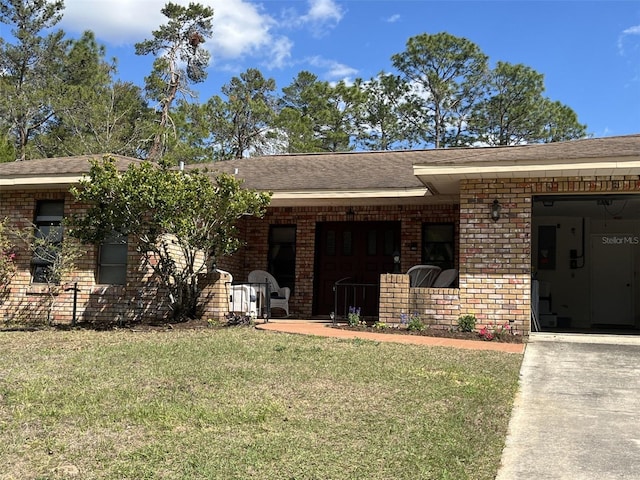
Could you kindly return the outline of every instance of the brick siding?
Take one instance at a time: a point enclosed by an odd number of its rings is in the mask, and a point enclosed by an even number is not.
[[[242,239],[246,246],[231,257],[223,259],[218,263],[220,267],[232,273],[234,281],[246,281],[249,272],[257,269],[266,270],[268,258],[268,234],[270,225],[296,225],[296,251],[295,288],[289,301],[291,316],[308,319],[312,314],[314,278],[316,230],[316,222],[365,221],[401,221],[401,271],[406,271],[412,266],[421,262],[421,246],[422,226],[424,222],[440,223],[445,222],[457,223],[457,206],[450,205],[412,206],[353,206],[354,216],[347,219],[347,207],[271,207],[263,219],[249,218],[243,219],[240,228],[243,233]]]
[[[97,254],[98,248],[91,245],[83,246],[84,254],[76,262],[76,270],[62,279],[61,288],[53,297],[55,303],[50,320],[56,323],[71,323],[73,319],[75,294],[75,318],[76,322],[106,323],[136,321],[143,318],[152,320],[166,318],[169,314],[166,297],[155,282],[151,272],[142,267],[142,259],[130,242],[127,260],[128,264],[126,285],[101,285],[96,282]],[[18,245],[15,263],[17,270],[11,282],[9,292],[0,306],[0,317],[4,322],[37,323],[46,323],[51,297],[46,285],[31,282],[31,256],[26,247]],[[8,218],[9,231],[31,230],[38,200],[64,200],[65,217],[81,212],[82,206],[75,203],[68,191],[53,190],[17,190],[0,192],[0,218]],[[72,291],[77,286],[78,292]]]
[[[456,259],[459,272],[459,288],[435,289],[409,289],[407,275],[384,274],[381,279],[380,320],[389,323],[398,321],[401,314],[417,312],[431,325],[445,327],[455,326],[460,315],[475,314],[479,326],[509,322],[516,331],[528,335],[530,322],[532,196],[537,194],[610,193],[640,193],[640,176],[592,177],[483,180],[465,180],[461,182],[459,205],[353,206],[354,216],[347,218],[348,207],[270,207],[264,219],[244,218],[238,223],[238,231],[245,244],[235,255],[217,260],[217,266],[232,273],[234,281],[245,281],[250,270],[267,268],[269,225],[296,225],[296,254],[295,289],[290,300],[292,317],[307,318],[312,315],[316,230],[316,222],[343,221],[401,221],[401,272],[421,261],[422,226],[423,222],[452,222],[456,224]],[[149,271],[142,268],[142,260],[130,244],[126,287],[96,284],[97,247],[86,246],[86,253],[78,263],[77,271],[63,280],[66,287],[78,285],[76,321],[106,322],[167,317],[168,311],[164,297]],[[0,307],[1,318],[41,321],[46,312],[48,297],[42,286],[31,284],[30,256],[25,249],[20,249],[15,261],[18,269],[12,282],[9,296]],[[30,228],[38,200],[65,200],[65,216],[81,210],[65,190],[46,190],[16,190],[0,192],[0,217],[7,217],[12,228]],[[230,279],[211,275],[205,281],[201,313],[218,319],[226,314],[228,294],[223,285]],[[71,322],[74,291],[68,290],[57,295],[53,321]],[[490,217],[490,209],[495,198],[502,204],[501,217],[496,223]]]

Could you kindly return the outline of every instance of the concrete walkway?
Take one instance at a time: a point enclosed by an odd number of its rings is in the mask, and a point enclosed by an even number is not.
[[[591,480],[640,479],[640,336],[609,336],[565,334],[531,334],[523,360],[519,392],[512,415],[501,468],[495,480]]]
[[[523,354],[526,344],[496,342],[480,340],[476,341],[413,335],[406,335],[351,331],[332,328],[330,323],[323,321],[293,320],[284,319],[273,319],[269,322],[256,325],[258,329],[276,331],[295,334],[301,334],[340,338],[358,338],[376,341],[383,341],[410,344],[441,346],[479,350],[489,350]]]

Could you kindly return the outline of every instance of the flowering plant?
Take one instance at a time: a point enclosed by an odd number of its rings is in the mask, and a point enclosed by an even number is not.
[[[360,317],[361,311],[360,307],[349,306],[349,312],[347,317],[347,321],[349,326],[357,326],[361,324],[361,320]]]
[[[496,325],[492,327],[488,326],[485,326],[479,330],[479,336],[483,339],[489,341],[496,339],[503,339],[505,336],[513,334],[510,323],[506,322],[502,325]]]

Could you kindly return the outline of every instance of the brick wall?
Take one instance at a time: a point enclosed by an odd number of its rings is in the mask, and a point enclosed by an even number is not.
[[[380,280],[380,311],[379,320],[390,326],[399,324],[403,315],[410,315],[417,314],[429,326],[435,328],[451,328],[457,326],[457,320],[460,315],[460,307],[459,288],[411,288],[408,274],[382,274]]]
[[[263,219],[249,218],[243,219],[241,229],[243,233],[242,238],[246,245],[233,256],[220,260],[218,266],[231,272],[235,281],[246,281],[249,272],[256,269],[266,270],[268,257],[268,234],[270,225],[296,225],[296,259],[295,288],[290,299],[290,311],[293,317],[307,318],[311,316],[313,304],[313,287],[315,258],[316,222],[359,221],[401,221],[401,271],[406,271],[412,266],[421,262],[421,239],[423,222],[457,222],[458,210],[456,205],[406,206],[353,206],[354,216],[347,219],[347,207],[280,207],[270,208]]]
[[[73,319],[75,294],[75,321],[80,322],[105,323],[135,321],[143,318],[153,320],[167,317],[169,313],[166,297],[155,282],[150,271],[142,267],[142,258],[129,243],[127,281],[126,286],[96,284],[97,248],[91,245],[82,246],[83,254],[76,262],[76,270],[62,279],[62,284],[55,295],[51,296],[46,285],[31,283],[31,256],[26,247],[18,242],[18,248],[15,260],[17,271],[11,282],[9,293],[0,306],[0,319],[6,322],[43,323],[47,321],[50,302],[54,301],[50,321],[57,323],[71,323]],[[11,231],[25,230],[31,232],[37,200],[65,200],[65,217],[81,211],[82,206],[75,204],[70,194],[63,189],[51,190],[17,190],[0,192],[0,218],[7,218]],[[79,290],[74,293],[74,286]]]

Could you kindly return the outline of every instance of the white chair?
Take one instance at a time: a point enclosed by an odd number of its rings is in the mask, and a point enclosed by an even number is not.
[[[435,280],[432,285],[433,288],[448,288],[454,283],[458,276],[458,271],[455,269],[446,269],[441,272]]]
[[[408,270],[407,273],[410,278],[410,287],[431,287],[433,283],[440,273],[442,268],[434,265],[415,265]]]
[[[289,287],[280,287],[274,276],[264,270],[255,270],[249,273],[248,280],[249,284],[269,284],[270,296],[269,302],[270,300],[271,311],[274,308],[278,308],[284,310],[286,316],[289,316],[289,300],[291,291]],[[259,287],[258,288],[263,296],[264,296],[263,290]],[[265,302],[261,304],[266,304],[266,298]]]

